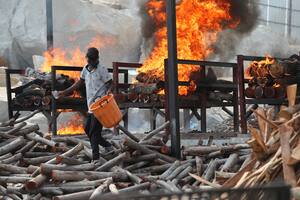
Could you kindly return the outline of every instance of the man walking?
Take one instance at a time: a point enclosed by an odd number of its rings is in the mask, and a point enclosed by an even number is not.
[[[59,93],[59,97],[64,96],[71,94],[76,90],[80,88],[85,84],[87,96],[87,104],[89,108],[94,101],[94,100],[106,94],[110,89],[112,85],[112,80],[111,76],[106,68],[100,65],[99,58],[99,51],[93,47],[88,49],[86,56],[87,62],[88,63],[81,72],[80,79],[67,89]],[[99,144],[104,147],[107,152],[113,150],[112,145],[104,139],[101,135],[102,130],[103,126],[95,117],[91,111],[89,110],[85,125],[85,132],[89,137],[93,155],[93,161],[97,161],[100,157],[99,150]]]

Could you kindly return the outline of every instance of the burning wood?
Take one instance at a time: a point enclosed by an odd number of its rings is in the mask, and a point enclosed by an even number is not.
[[[249,98],[286,98],[286,88],[287,86],[295,83],[299,74],[300,68],[300,60],[299,56],[292,56],[288,59],[282,60],[278,60],[268,57],[264,60],[260,61],[255,61],[250,64],[246,71],[246,74],[249,79],[248,87],[245,92],[246,96]]]

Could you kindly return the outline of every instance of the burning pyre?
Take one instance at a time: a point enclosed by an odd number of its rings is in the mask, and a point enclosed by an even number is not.
[[[214,46],[218,38],[218,34],[225,29],[232,29],[237,27],[239,20],[231,16],[231,0],[206,0],[202,1],[196,0],[183,0],[178,3],[176,9],[177,15],[178,59],[190,59],[197,60],[204,59],[214,52]],[[156,83],[159,87],[152,91],[155,93],[163,94],[162,83],[164,80],[164,60],[167,56],[167,30],[166,25],[165,2],[160,0],[149,0],[145,5],[147,13],[154,22],[156,29],[154,36],[155,41],[153,51],[145,61],[142,67],[138,70],[139,74],[146,74],[146,80],[141,82],[149,84]],[[45,61],[41,68],[43,72],[50,72],[52,66],[83,66],[85,63],[85,54],[79,47],[74,50],[65,50],[57,48],[51,50],[44,53]],[[187,65],[179,65],[178,71],[179,81],[183,82],[187,82],[189,86],[179,86],[179,95],[188,95],[196,90],[195,82],[193,74],[200,72],[200,67]],[[101,36],[93,39],[87,46],[87,48],[93,46],[99,48],[116,43],[115,38]],[[75,80],[79,78],[79,72],[62,71],[64,72],[59,72]],[[58,132],[64,134],[67,129],[71,126],[73,130],[77,123],[69,123]],[[83,132],[82,126],[75,132]],[[75,122],[79,120],[71,120]]]
[[[238,25],[239,20],[234,19],[230,14],[231,3],[227,0],[206,0],[202,1],[196,0],[183,0],[176,6],[177,18],[177,49],[179,59],[201,60],[206,58],[214,52],[213,46],[216,42],[218,38],[218,34],[226,28],[234,28]],[[157,28],[157,29],[154,35],[155,39],[155,44],[152,52],[139,70],[140,73],[144,73],[148,75],[150,80],[156,80],[154,79],[164,80],[164,59],[167,58],[167,35],[165,7],[165,1],[150,0],[146,5],[147,11],[149,15],[153,20]],[[199,70],[199,66],[185,65],[178,65],[178,71],[179,81],[189,82],[191,73]],[[179,95],[187,95],[190,91],[194,91],[196,87],[183,87],[179,87]]]
[[[246,75],[249,82],[247,87],[245,93],[248,98],[286,98],[286,87],[296,82],[298,75],[299,77],[300,65],[300,56],[294,55],[289,58],[281,60],[277,59],[267,56],[264,60],[251,62],[246,71]]]

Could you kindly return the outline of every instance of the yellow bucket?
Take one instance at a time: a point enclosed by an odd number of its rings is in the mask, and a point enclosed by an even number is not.
[[[109,128],[111,128],[119,124],[119,123],[122,119],[122,114],[112,94],[110,94],[105,96],[104,96],[98,100],[90,106],[90,110],[92,111],[94,115],[104,127]]]

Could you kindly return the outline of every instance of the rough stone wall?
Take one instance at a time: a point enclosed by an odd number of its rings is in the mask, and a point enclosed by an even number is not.
[[[139,51],[141,40],[139,14],[139,9],[134,0],[126,0],[104,1],[100,0],[96,1],[71,0],[65,1],[57,0],[53,0],[54,34],[54,46],[62,48],[72,48],[79,47],[83,50],[94,36],[98,36],[114,38],[115,42],[111,45],[107,46],[101,48],[102,60],[106,65],[111,65],[111,61],[128,61],[133,62],[139,60]],[[45,0],[0,0],[0,56],[11,68],[22,68],[32,66],[32,55],[41,55],[46,49],[46,13]]]

